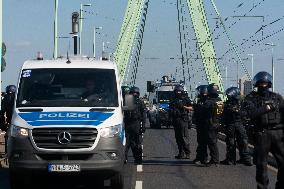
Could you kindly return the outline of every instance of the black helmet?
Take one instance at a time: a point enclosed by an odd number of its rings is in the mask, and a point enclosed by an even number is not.
[[[253,86],[255,87],[259,87],[257,86],[261,83],[268,83],[268,88],[271,88],[272,84],[272,77],[268,72],[262,71],[263,72],[258,72],[254,77],[253,82]]]
[[[207,85],[201,85],[197,87],[196,90],[198,94],[198,96],[204,96],[208,94]]]
[[[128,86],[123,86],[121,87],[122,89],[122,95],[124,96],[129,93],[130,89]]]
[[[229,99],[240,99],[240,89],[236,87],[231,87],[226,90],[226,94]]]
[[[212,83],[207,86],[208,94],[209,95],[218,96],[219,90],[218,84],[217,86],[215,83]]]
[[[6,93],[15,93],[16,91],[16,86],[14,85],[8,85],[6,88]]]
[[[184,89],[182,85],[176,85],[174,89],[174,93],[177,98],[181,98],[182,97],[184,93]]]
[[[140,93],[140,89],[138,87],[134,86],[130,88],[129,94],[137,94],[139,97]]]

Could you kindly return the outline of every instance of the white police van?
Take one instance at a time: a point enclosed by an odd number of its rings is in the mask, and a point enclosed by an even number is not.
[[[117,69],[115,63],[108,61],[100,61],[83,58],[74,58],[68,60],[64,59],[50,60],[42,60],[26,61],[22,67],[20,74],[14,112],[8,140],[8,152],[10,171],[11,188],[25,188],[22,184],[28,184],[30,178],[35,179],[30,175],[64,175],[68,174],[89,175],[93,175],[93,179],[98,178],[102,180],[110,178],[112,188],[123,188],[123,175],[122,175],[124,160],[125,135],[123,121],[122,97],[120,83]]]

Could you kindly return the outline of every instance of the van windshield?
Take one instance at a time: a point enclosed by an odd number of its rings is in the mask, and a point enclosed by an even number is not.
[[[16,105],[18,107],[118,107],[118,100],[117,83],[115,73],[115,71],[111,69],[71,69],[54,68],[50,69],[30,69],[22,70]]]
[[[174,92],[172,91],[159,91],[158,94],[158,102],[161,103],[168,103],[172,100],[174,96]]]

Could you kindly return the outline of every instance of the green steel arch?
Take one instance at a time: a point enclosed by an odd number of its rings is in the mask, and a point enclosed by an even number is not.
[[[221,92],[223,93],[224,91],[224,87],[221,74],[219,68],[217,61],[216,54],[210,30],[208,24],[204,7],[203,0],[187,0],[188,6],[190,13],[192,22],[197,40],[202,59],[203,64],[205,69],[205,73],[207,77],[208,83],[216,83],[219,87]]]
[[[118,67],[120,77],[121,81],[120,80],[121,84],[124,80],[125,75],[127,66],[128,65],[132,50],[135,39],[135,36],[139,25],[141,20],[142,11],[144,3],[145,0],[128,0],[128,3],[122,26],[118,40],[117,45],[114,56],[114,59]]]
[[[198,42],[204,68],[208,83],[216,83],[219,87],[221,92],[224,92],[224,87],[221,74],[219,68],[217,61],[216,54],[210,30],[208,24],[204,7],[203,0],[184,0],[187,1],[189,11],[193,25],[196,37]],[[137,30],[141,21],[141,14],[145,0],[129,0],[121,30],[118,41],[114,59],[118,66],[119,71],[122,84],[125,76],[126,70],[131,54]]]

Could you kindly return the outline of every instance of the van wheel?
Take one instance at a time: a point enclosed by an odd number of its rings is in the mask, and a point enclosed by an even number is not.
[[[10,188],[13,189],[29,188],[30,187],[29,182],[29,181],[28,177],[22,174],[21,174],[14,172],[10,172],[9,177],[10,175]]]
[[[111,188],[114,189],[123,189],[124,183],[124,178],[122,173],[118,173],[112,177],[111,180]]]

